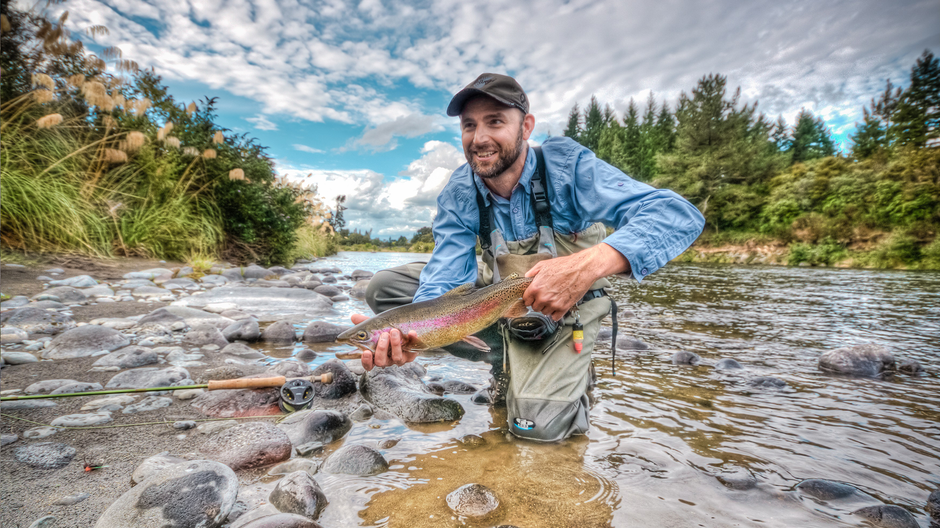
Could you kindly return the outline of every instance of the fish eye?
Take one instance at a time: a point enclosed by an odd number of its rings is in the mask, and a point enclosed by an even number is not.
[[[367,332],[363,330],[362,330],[358,332],[357,331],[356,338],[361,340],[365,340],[368,336]]]

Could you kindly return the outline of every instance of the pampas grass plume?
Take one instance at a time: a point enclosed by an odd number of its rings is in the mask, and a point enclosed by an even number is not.
[[[212,149],[205,149],[202,155],[204,159],[214,159],[218,156],[216,150]]]
[[[130,153],[136,152],[138,150],[142,147],[146,140],[146,136],[142,133],[138,131],[133,131],[128,133],[126,140],[126,151]]]
[[[32,84],[35,86],[41,86],[46,88],[49,90],[55,90],[55,83],[51,77],[45,74],[40,73],[32,74]]]
[[[213,143],[218,144],[222,144],[224,141],[224,137],[222,132],[218,131],[214,134],[213,139]]]
[[[46,103],[55,99],[54,94],[51,90],[40,88],[32,92],[35,101],[40,104]]]
[[[120,150],[114,149],[105,149],[105,155],[109,163],[123,163],[127,162],[127,157],[126,153]]]
[[[181,144],[179,138],[175,137],[167,137],[165,140],[166,144],[175,148],[180,148]]]
[[[229,178],[232,180],[246,180],[243,169],[239,168],[234,168],[229,173]]]
[[[50,128],[61,123],[63,119],[62,115],[58,113],[53,113],[55,114],[50,114],[38,119],[36,124],[40,128]]]
[[[183,154],[189,156],[198,156],[199,154],[199,150],[194,147],[188,146],[183,148]]]
[[[191,102],[186,108],[186,110],[187,114],[191,116],[194,111],[195,113],[196,107],[195,102]]]

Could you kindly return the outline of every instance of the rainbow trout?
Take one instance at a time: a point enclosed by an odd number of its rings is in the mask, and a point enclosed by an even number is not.
[[[341,333],[336,339],[336,343],[351,344],[363,350],[374,351],[381,333],[397,328],[405,338],[411,330],[417,332],[417,338],[402,345],[404,351],[419,351],[442,347],[462,340],[482,350],[490,350],[486,343],[471,335],[484,329],[503,317],[518,317],[528,312],[521,297],[533,279],[519,277],[513,274],[497,284],[478,289],[471,283],[459,286],[434,299],[393,308],[375,316]]]

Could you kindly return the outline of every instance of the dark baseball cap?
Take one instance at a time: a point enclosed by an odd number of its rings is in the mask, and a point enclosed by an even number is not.
[[[490,73],[484,73],[457,93],[452,99],[448,106],[447,111],[447,116],[459,116],[466,101],[476,95],[486,95],[505,105],[515,107],[528,114],[529,105],[527,97],[522,88],[514,78],[505,75]]]

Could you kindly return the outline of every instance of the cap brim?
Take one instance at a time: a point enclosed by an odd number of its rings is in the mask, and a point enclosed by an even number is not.
[[[492,94],[473,88],[466,88],[455,94],[447,108],[447,115],[452,117],[460,115],[466,100],[476,95],[483,95],[491,98],[509,107],[518,108],[516,105]]]

